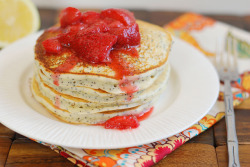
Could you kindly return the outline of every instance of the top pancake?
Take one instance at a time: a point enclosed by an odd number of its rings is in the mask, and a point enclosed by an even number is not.
[[[123,55],[118,57],[122,61],[128,63],[132,68],[132,74],[139,75],[162,66],[167,62],[168,56],[172,41],[170,34],[160,27],[152,24],[137,20],[141,37],[141,45],[137,49],[140,57],[134,57],[127,55],[123,53],[118,53]],[[45,70],[49,73],[54,73],[55,69],[66,61],[71,55],[70,53],[64,53],[60,55],[45,55],[46,53],[42,45],[42,41],[43,41],[51,37],[55,37],[57,34],[51,31],[46,31],[38,38],[35,48],[35,59],[41,68]],[[106,64],[99,65],[95,65],[85,62],[78,62],[76,66],[68,72],[63,72],[66,74],[78,74],[102,76],[105,77],[115,79],[115,72]]]

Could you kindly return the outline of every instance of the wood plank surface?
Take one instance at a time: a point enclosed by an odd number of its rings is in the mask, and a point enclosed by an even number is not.
[[[228,15],[206,15],[209,17],[222,22],[232,25],[239,28],[244,29],[244,18],[240,16]]]
[[[250,14],[249,16],[245,16],[244,19],[244,29],[248,31],[250,31]]]
[[[39,10],[40,15],[41,25],[40,29],[42,30],[48,28],[52,26],[56,23],[58,14],[58,11],[50,9],[42,9],[44,10]]]
[[[61,156],[47,147],[27,139],[18,139],[13,142],[8,157],[6,164],[6,167],[47,167],[51,166],[62,167],[72,167],[73,165],[72,163],[65,158]]]
[[[214,167],[218,166],[217,161],[215,149],[214,147],[208,144],[194,143],[187,143],[181,146],[176,150],[158,163],[159,164],[154,165],[154,167]]]
[[[14,140],[15,138],[15,140],[20,139],[28,139],[28,138],[18,133],[16,133],[15,136]]]
[[[240,163],[241,167],[249,167],[250,165],[250,145],[239,145],[239,155]],[[227,146],[225,145],[221,146],[220,146],[216,148],[216,152],[218,161],[219,167],[227,167],[228,165],[228,157]]]
[[[214,132],[213,128],[211,128],[209,129],[195,137],[188,141],[188,143],[197,143],[208,144],[214,146]]]
[[[236,110],[235,113],[236,124],[236,128],[238,139],[239,144],[250,144],[250,110]],[[225,119],[223,119],[215,125],[214,126],[215,141],[217,146],[225,145],[226,143],[226,130]]]
[[[162,26],[168,23],[176,18],[181,15],[185,13],[181,12],[174,12],[158,11],[153,11],[151,12],[150,12],[148,21],[154,24],[156,24]]]
[[[11,139],[3,137],[0,137],[0,167],[4,167],[7,159],[10,148],[12,142]]]
[[[3,137],[12,138],[10,139],[14,138],[15,132],[11,130],[2,124],[0,122],[0,137]]]
[[[148,11],[142,10],[131,10],[134,14],[135,18],[146,21],[149,21],[149,17],[150,13]]]

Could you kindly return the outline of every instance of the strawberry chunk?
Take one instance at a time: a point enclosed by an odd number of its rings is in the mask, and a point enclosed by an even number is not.
[[[140,123],[139,122],[136,116],[130,115],[126,116],[116,116],[112,118],[111,118],[105,122],[105,128],[108,129],[121,129],[119,130],[128,129],[133,129],[138,127]]]
[[[109,31],[109,29],[108,25],[104,22],[100,21],[100,22],[95,23],[90,26],[87,28],[79,32],[79,35],[83,35],[91,33],[100,33]]]
[[[59,39],[62,45],[66,47],[70,47],[71,42],[74,41],[75,38],[78,33],[86,28],[87,26],[83,24],[78,24],[76,25],[68,26],[65,31],[64,33],[60,34],[58,39]]]
[[[54,53],[56,54],[60,52],[62,48],[60,43],[58,39],[56,38],[52,38],[48,39],[42,42],[43,47],[45,48],[46,52],[50,53]]]
[[[116,28],[111,30],[111,33],[118,36],[118,39],[116,45],[113,47],[120,49],[118,48],[122,48],[130,46],[138,46],[140,43],[140,37],[139,28],[137,23],[135,23],[131,25],[124,28]]]
[[[69,25],[71,25],[77,23],[81,20],[82,14],[78,9],[71,7],[67,7],[69,8],[64,8],[66,9],[62,10],[59,16],[61,27],[65,27]]]
[[[134,23],[135,23],[136,20],[135,19],[133,13],[129,12],[128,10],[122,9],[107,9],[102,11],[100,16],[102,17],[100,18],[109,18],[119,21],[125,25],[125,26],[130,25]]]
[[[84,23],[88,24],[92,24],[95,23],[99,18],[100,20],[100,14],[96,12],[92,11],[87,11],[89,12],[84,12],[82,15],[81,21]]]
[[[73,49],[74,49],[79,57],[84,60],[90,63],[95,63],[110,62],[111,60],[109,54],[113,45],[116,43],[117,39],[118,38],[114,35],[109,34],[105,33],[100,33],[94,34],[90,33],[92,34],[87,34],[76,39],[72,44]]]
[[[108,26],[111,28],[117,28],[124,27],[124,25],[119,21],[115,21],[111,22]]]

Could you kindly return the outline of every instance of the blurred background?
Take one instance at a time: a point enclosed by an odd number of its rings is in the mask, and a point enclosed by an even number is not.
[[[94,10],[99,11],[108,8],[124,8],[132,11],[137,19],[147,21],[162,26],[167,24],[185,13],[190,12],[201,14],[209,17],[213,19],[227,23],[239,28],[249,31],[250,29],[250,0],[0,0],[0,48],[4,47],[16,40],[40,29],[45,29],[57,23],[60,10],[69,6],[77,8],[83,11],[86,10]]]
[[[182,12],[189,11],[196,12],[204,14],[226,14],[243,15],[250,14],[250,0],[42,0],[44,1],[38,0],[32,0],[38,7],[49,8],[61,8],[69,6],[86,9],[89,8],[95,9],[108,8],[121,8],[136,9],[159,10],[178,11]]]

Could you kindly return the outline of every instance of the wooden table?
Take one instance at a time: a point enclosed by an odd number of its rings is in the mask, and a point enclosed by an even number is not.
[[[200,166],[204,167],[209,166],[227,166],[227,158],[226,135],[225,121],[224,119],[202,134],[194,138],[179,148],[167,157],[158,163],[155,167],[168,166],[183,166],[187,167]],[[74,166],[73,164],[50,149],[40,144],[34,142],[25,137],[18,134],[0,124],[0,167],[4,166],[9,167],[40,167],[53,166],[57,167],[62,166]],[[250,98],[236,109],[236,122],[238,138],[240,146],[239,147],[241,166],[250,166]],[[137,10],[134,11],[136,18],[150,22],[161,26],[184,13],[176,12],[165,12],[159,11],[155,12],[141,11]],[[208,15],[208,16],[246,30],[250,31],[250,16],[216,15]],[[54,10],[40,9],[41,21],[41,29],[47,28],[53,25],[56,21],[58,11]]]

